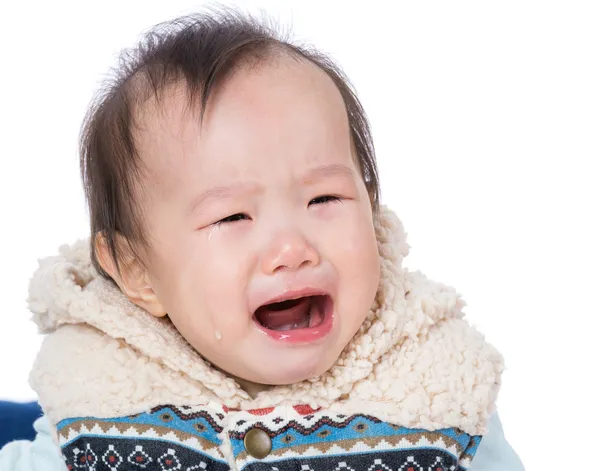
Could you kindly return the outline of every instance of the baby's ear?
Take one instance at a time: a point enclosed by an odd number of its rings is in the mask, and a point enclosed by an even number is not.
[[[105,237],[103,233],[96,234],[94,244],[98,260],[103,269],[109,274],[129,300],[147,311],[155,317],[162,317],[167,314],[164,308],[158,299],[151,285],[146,269],[141,262],[138,257],[134,256],[129,245],[123,236],[119,234],[116,235],[116,242],[119,248],[120,255],[118,268],[113,258]]]

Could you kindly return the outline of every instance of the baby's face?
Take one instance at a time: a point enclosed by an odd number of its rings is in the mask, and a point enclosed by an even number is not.
[[[146,112],[142,120],[144,130],[137,135],[139,151],[148,169],[142,207],[152,249],[147,277],[156,299],[155,312],[167,312],[178,330],[198,352],[218,367],[239,378],[260,384],[289,384],[321,374],[331,367],[363,322],[373,302],[379,280],[379,262],[370,201],[355,160],[344,103],[333,82],[319,68],[291,59],[279,59],[276,63],[238,71],[211,95],[201,130],[197,117],[184,109],[187,103],[183,87],[167,99],[165,110]]]

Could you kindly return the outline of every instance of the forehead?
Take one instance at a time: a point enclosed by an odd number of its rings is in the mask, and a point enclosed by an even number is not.
[[[294,58],[283,57],[259,66],[240,68],[212,91],[201,123],[197,111],[190,107],[186,88],[182,83],[167,90],[160,104],[151,104],[141,113],[136,143],[154,186],[179,186],[192,182],[196,184],[208,183],[225,175],[231,178],[255,174],[257,168],[268,165],[271,170],[279,165],[300,167],[325,163],[324,160],[339,160],[331,163],[352,163],[339,161],[351,157],[352,149],[348,119],[342,96],[326,73],[314,65]]]

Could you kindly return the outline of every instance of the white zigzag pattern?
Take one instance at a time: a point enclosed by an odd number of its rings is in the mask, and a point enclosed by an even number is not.
[[[230,418],[231,423],[235,424],[231,429],[237,432],[243,431],[253,424],[259,421],[271,430],[275,432],[286,426],[290,421],[294,420],[306,428],[310,428],[324,418],[327,418],[337,424],[345,423],[349,416],[344,415],[340,417],[330,411],[321,411],[303,415],[299,413],[291,406],[278,406],[270,414],[260,415],[252,414],[246,411],[233,411],[228,414],[236,416]],[[243,419],[246,422],[240,426],[235,423]],[[282,419],[286,419],[284,420],[278,423]]]
[[[114,426],[109,429],[104,433],[97,423],[89,429],[85,424],[80,424],[77,428],[73,425],[67,427],[68,431],[65,438],[64,430],[59,433],[59,445],[62,447],[68,443],[82,436],[93,435],[108,438],[122,438],[126,439],[139,438],[151,438],[179,444],[191,448],[217,460],[223,459],[217,448],[208,449],[202,446],[202,443],[194,437],[190,437],[181,441],[174,432],[169,432],[161,436],[152,428],[142,432],[137,431],[134,426],[130,427],[123,432],[121,432]]]

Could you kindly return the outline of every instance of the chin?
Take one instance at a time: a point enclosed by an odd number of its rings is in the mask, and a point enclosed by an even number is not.
[[[297,358],[282,359],[278,362],[276,367],[271,369],[263,375],[261,383],[269,385],[278,386],[294,384],[309,379],[317,377],[325,373],[335,362],[337,355],[329,361],[329,355],[324,355],[322,351],[312,355],[292,355]]]

